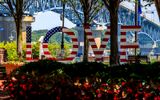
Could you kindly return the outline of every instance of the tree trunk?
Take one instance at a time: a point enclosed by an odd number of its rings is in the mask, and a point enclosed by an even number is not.
[[[85,22],[83,27],[84,29],[84,45],[83,58],[83,62],[88,62],[88,56],[89,44],[85,30],[86,28],[90,28],[90,25],[86,23]]]
[[[110,65],[112,65],[119,64],[119,60],[118,49],[118,12],[116,11],[110,11],[110,20],[111,34],[111,48],[110,46],[111,51],[110,60]]]
[[[155,4],[159,17],[160,20],[160,0],[154,0],[155,2]]]
[[[22,18],[17,19],[15,18],[16,29],[17,33],[17,39],[16,43],[17,47],[16,50],[17,48],[17,54],[19,58],[20,62],[22,59]]]

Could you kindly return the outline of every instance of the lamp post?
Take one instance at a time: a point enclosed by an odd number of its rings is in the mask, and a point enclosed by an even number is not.
[[[12,31],[9,37],[9,40],[12,41],[13,41],[14,37],[14,36],[12,35],[16,33],[13,31]]]
[[[9,40],[12,41],[13,41],[14,37],[12,34],[9,36]]]
[[[135,26],[139,25],[138,24],[137,20],[138,20],[137,16],[138,18],[138,0],[135,0]],[[137,32],[135,32],[135,42],[137,42]],[[137,49],[135,47],[135,57],[137,53]]]
[[[61,55],[63,59],[64,56],[64,32],[62,31],[61,46]],[[64,19],[65,7],[65,1],[62,1],[62,8],[63,6],[62,15],[62,19],[61,17],[62,21],[62,28],[64,28]]]

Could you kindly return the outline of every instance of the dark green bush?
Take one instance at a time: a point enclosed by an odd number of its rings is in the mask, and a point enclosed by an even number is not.
[[[66,64],[54,61],[48,60],[41,60],[41,61],[29,63],[19,68],[14,70],[7,79],[5,83],[5,88],[9,93],[14,100],[33,100],[37,99],[42,100],[55,100],[59,98],[62,100],[69,99],[77,100],[81,100],[87,98],[91,98],[88,100],[94,100],[100,99],[104,100],[116,98],[122,98],[122,92],[128,96],[124,97],[126,99],[132,98],[137,99],[142,99],[143,97],[152,99],[157,96],[160,91],[154,86],[159,85],[160,65],[158,62],[156,63],[146,65],[144,64],[127,64],[116,66],[108,66],[101,63],[91,62],[87,62],[89,63],[84,62],[72,64]],[[139,91],[143,93],[143,95],[139,94],[138,95]],[[150,94],[149,98],[145,96]]]

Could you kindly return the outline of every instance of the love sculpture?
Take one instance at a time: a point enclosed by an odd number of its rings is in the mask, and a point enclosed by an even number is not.
[[[69,62],[73,61],[77,54],[79,45],[78,44],[78,40],[74,33],[70,29],[66,28],[63,28],[60,26],[52,29],[47,32],[45,37],[44,38],[42,46],[43,45],[44,56],[49,59],[51,59],[53,58],[49,50],[48,49],[48,42],[50,37],[54,34],[58,32],[63,32],[70,36],[70,37],[72,41],[72,50],[70,54],[67,58],[59,60],[57,61],[65,61]],[[92,34],[91,29],[89,26],[85,26],[85,30],[87,37],[88,41],[89,39],[89,44],[91,45],[93,52],[95,56],[95,61],[100,62],[102,61],[102,56],[106,47],[107,42],[109,41],[110,35],[110,27],[108,27],[100,46],[100,48],[97,47],[96,43]],[[126,40],[126,32],[129,31],[140,31],[141,27],[139,26],[121,26],[120,33],[121,31],[120,38],[120,62],[122,63],[126,63],[127,61],[126,49],[129,48],[137,48],[139,47],[137,42],[133,43],[127,43]],[[27,26],[26,31],[26,62],[31,62],[35,60],[32,57],[32,52],[31,35],[31,26]]]

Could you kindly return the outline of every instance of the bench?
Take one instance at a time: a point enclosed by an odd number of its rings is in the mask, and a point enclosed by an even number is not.
[[[147,56],[137,55],[139,56],[129,55],[128,58],[128,63],[140,63],[142,60],[146,62],[146,63],[150,63],[149,58]]]

